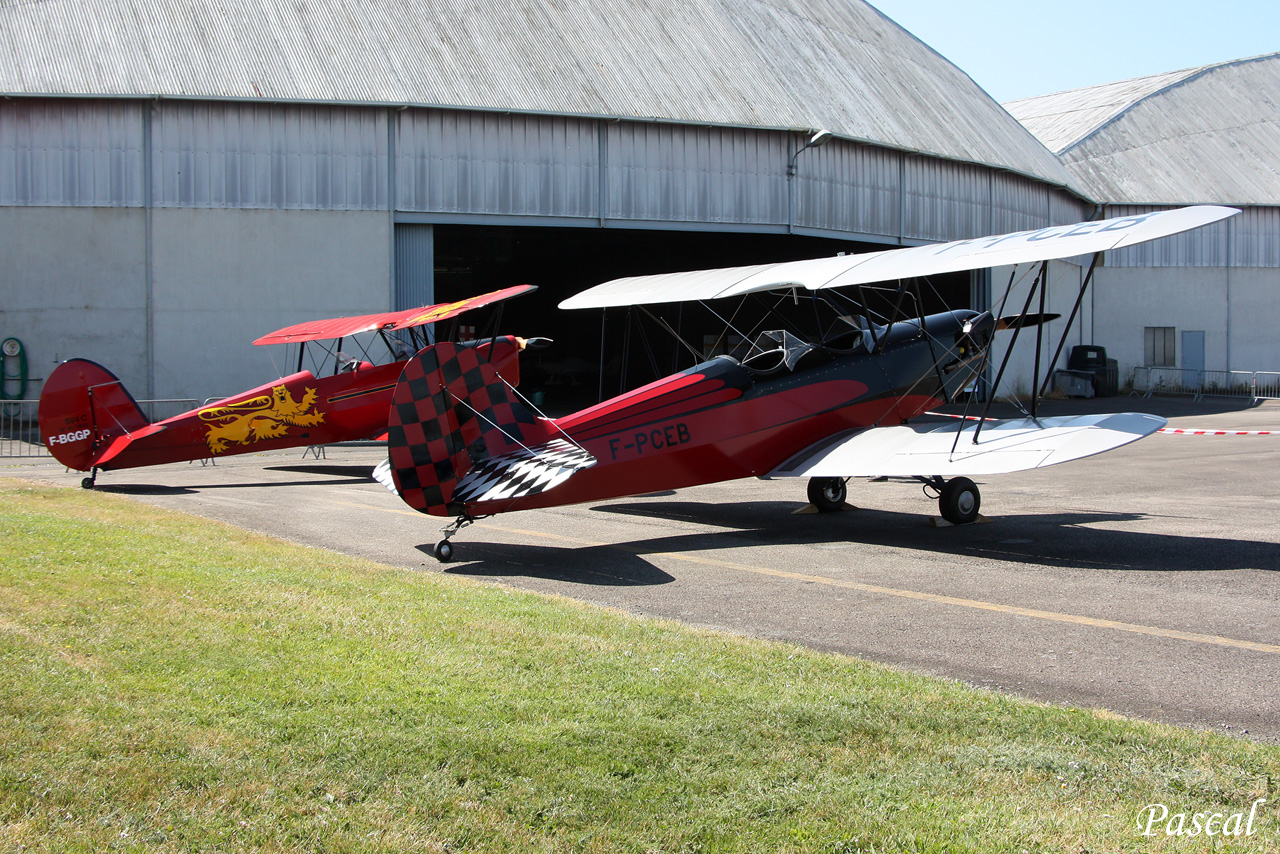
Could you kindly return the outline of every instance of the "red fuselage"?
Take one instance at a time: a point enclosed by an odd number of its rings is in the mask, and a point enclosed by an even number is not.
[[[759,370],[726,358],[715,359],[561,419],[554,424],[598,460],[544,493],[508,501],[469,505],[466,512],[475,515],[593,501],[767,474],[812,444],[848,429],[899,424],[952,398],[972,380],[978,355],[961,326],[977,312],[951,312],[895,326],[880,347],[848,353],[815,351],[802,357],[793,369]]]
[[[55,457],[70,468],[112,470],[370,438],[385,434],[392,395],[405,361],[376,366],[364,361],[351,370],[319,378],[306,370],[158,422],[149,423],[134,400],[113,374],[93,362],[73,359],[55,369],[42,391],[39,418],[43,439]],[[513,336],[497,338],[492,357],[495,368],[512,386],[519,382],[518,346]],[[487,354],[491,344],[486,340],[475,348]]]
[[[403,363],[374,366],[365,362],[358,370],[318,378],[305,370],[229,398],[142,428],[117,455],[97,465],[104,470],[127,468],[369,438],[385,432],[387,408]]]

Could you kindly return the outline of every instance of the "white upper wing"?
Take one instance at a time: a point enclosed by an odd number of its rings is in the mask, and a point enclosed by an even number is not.
[[[885,281],[1071,257],[1128,246],[1204,226],[1239,213],[1235,208],[1204,205],[980,238],[885,251],[781,263],[622,278],[598,285],[560,302],[560,308],[592,308],[713,299],[787,287],[802,287],[812,290]]]

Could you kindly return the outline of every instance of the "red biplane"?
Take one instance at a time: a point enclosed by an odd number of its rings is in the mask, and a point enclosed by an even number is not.
[[[796,262],[621,279],[589,289],[559,304],[565,309],[701,302],[772,293],[813,320],[807,328],[769,308],[777,328],[763,326],[743,358],[721,355],[566,417],[550,419],[533,408],[481,350],[446,342],[425,347],[406,363],[394,389],[388,423],[389,458],[374,475],[418,512],[455,518],[434,550],[439,561],[452,558],[451,536],[478,517],[524,509],[587,502],[746,477],[808,477],[808,497],[821,511],[842,507],[849,477],[914,477],[937,490],[941,516],[954,523],[973,522],[979,511],[980,494],[971,477],[1052,465],[1113,449],[1162,428],[1164,419],[1136,413],[1058,418],[1037,418],[1034,399],[1026,418],[997,421],[981,417],[941,425],[907,423],[944,403],[955,401],[988,367],[995,331],[1008,328],[1014,337],[1026,326],[1044,332],[1047,260],[1102,252],[1196,228],[1239,212],[1229,208],[1200,206],[942,244]],[[967,309],[912,316],[903,305],[920,305],[918,277],[1041,261],[1021,313],[1010,317]],[[890,311],[873,310],[868,285],[897,281],[880,300]],[[1069,331],[1092,276],[1092,265],[1066,326]],[[997,387],[1013,348],[1011,342],[993,385]],[[1029,313],[1035,293],[1041,293],[1040,314]]]
[[[96,362],[75,358],[56,367],[41,392],[38,421],[44,442],[56,459],[70,468],[91,473],[81,484],[92,488],[98,471],[220,457],[249,452],[371,438],[385,433],[392,392],[411,354],[428,344],[423,326],[454,319],[463,313],[537,289],[525,284],[451,303],[393,312],[300,323],[258,338],[253,344],[299,344],[298,371],[275,381],[161,421],[151,422],[116,376]],[[473,349],[504,380],[514,386],[519,382],[519,354],[527,341],[513,336],[498,336],[458,346]],[[377,366],[367,359],[351,358],[341,351],[344,338],[375,332],[385,345],[392,361]],[[319,377],[303,368],[307,342],[332,341],[333,373]]]

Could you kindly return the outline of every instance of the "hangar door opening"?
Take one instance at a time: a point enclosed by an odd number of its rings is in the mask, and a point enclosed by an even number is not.
[[[617,277],[787,261],[885,249],[883,245],[793,235],[613,229],[401,224],[396,227],[396,307],[445,302],[514,285],[533,284],[540,290],[512,301],[503,308],[501,333],[553,339],[550,348],[526,355],[522,363],[522,392],[541,397],[549,414],[561,415],[691,366],[700,360],[660,325],[667,324],[704,357],[742,346],[741,338],[724,323],[736,310],[735,327],[746,336],[763,311],[756,296],[741,306],[738,300],[717,301],[712,307],[722,318],[696,303],[648,307],[654,317],[626,309],[562,311],[557,303],[584,289]],[[903,309],[922,314],[953,308],[966,308],[981,300],[982,289],[972,287],[968,272],[919,282]],[[888,293],[872,294],[873,309],[887,315],[892,309]],[[480,332],[488,314],[479,311],[464,322]],[[755,317],[743,324],[737,322],[754,312]]]
[[[395,226],[395,274],[393,310],[403,310],[434,303],[434,243],[433,226],[422,224],[403,224]]]

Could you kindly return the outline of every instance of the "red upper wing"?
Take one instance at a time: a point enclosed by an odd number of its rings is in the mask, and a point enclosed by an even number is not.
[[[403,312],[402,317],[391,329],[401,329],[450,319],[468,311],[498,302],[536,290],[536,286],[527,284],[507,288],[468,298],[454,303],[444,303]]]
[[[307,321],[280,329],[256,339],[253,344],[262,345],[341,338],[358,333],[391,327],[407,313],[403,311],[348,317]]]
[[[520,285],[472,297],[453,303],[446,303],[398,311],[339,318],[308,321],[283,328],[256,339],[252,344],[261,345],[335,339],[380,329],[391,331],[450,319],[464,312],[536,290],[534,285]]]

